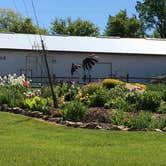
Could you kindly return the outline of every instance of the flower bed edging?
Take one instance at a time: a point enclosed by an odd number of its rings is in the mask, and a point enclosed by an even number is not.
[[[19,107],[12,107],[14,108],[8,107],[8,105],[7,104],[3,104],[1,105],[0,106],[0,111],[3,112],[8,112],[16,114],[20,114],[22,115],[31,117],[36,118],[43,119],[44,121],[51,122],[58,124],[60,124],[68,127],[79,128],[93,129],[102,130],[106,130],[123,131],[151,131],[162,132],[166,132],[166,128],[165,126],[162,130],[158,129],[139,129],[128,128],[127,126],[123,126],[113,125],[109,123],[105,123],[89,122],[90,123],[78,122],[66,121],[61,117],[54,117],[46,115],[42,115],[44,114],[38,111],[26,111]]]

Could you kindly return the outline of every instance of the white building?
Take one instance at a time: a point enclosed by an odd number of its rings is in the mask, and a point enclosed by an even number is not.
[[[72,62],[77,64],[81,64],[83,59],[93,53],[95,53],[98,58],[99,62],[91,71],[91,76],[98,78],[108,77],[113,75],[120,76],[124,76],[124,77],[128,74],[132,77],[149,77],[161,75],[166,75],[166,39],[143,39],[123,38],[89,37],[58,36],[42,36],[46,47],[50,71],[53,76],[53,74],[57,77],[70,77],[70,71]],[[44,68],[44,63],[41,62],[41,58],[40,53],[36,50],[41,50],[40,39],[38,35],[7,33],[0,33],[0,75],[12,74],[14,73],[18,74],[25,73],[31,77],[39,77],[42,75]],[[81,70],[74,74],[74,77],[83,77],[83,70],[79,69]]]

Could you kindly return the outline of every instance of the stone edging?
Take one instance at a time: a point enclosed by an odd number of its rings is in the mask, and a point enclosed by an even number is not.
[[[125,126],[111,125],[113,124],[107,123],[103,123],[91,122],[87,123],[81,122],[76,122],[66,121],[61,117],[55,117],[44,115],[41,112],[37,111],[26,111],[18,107],[15,107],[11,108],[7,106],[9,105],[4,104],[2,105],[0,105],[0,111],[3,112],[10,112],[16,114],[20,114],[26,116],[37,118],[41,119],[47,122],[51,122],[57,124],[59,124],[65,126],[77,128],[95,129],[106,130],[126,131],[151,131],[162,132],[166,132],[166,128],[165,126],[162,130],[160,129],[139,129],[141,130],[129,128]]]

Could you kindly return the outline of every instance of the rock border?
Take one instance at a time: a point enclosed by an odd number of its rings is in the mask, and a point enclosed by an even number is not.
[[[66,121],[61,117],[56,117],[45,115],[42,113],[38,111],[29,111],[31,110],[26,111],[23,109],[19,107],[12,107],[14,108],[8,107],[8,105],[7,104],[3,104],[1,105],[0,106],[0,111],[3,112],[8,112],[16,114],[20,114],[26,116],[35,118],[44,120],[44,121],[53,123],[58,124],[69,127],[78,128],[90,129],[103,130],[121,131],[151,131],[162,132],[166,132],[166,128],[165,126],[162,130],[160,129],[150,129],[144,128],[146,129],[140,129],[128,128],[127,126],[123,126],[113,125],[109,123],[105,123],[89,122],[90,123]]]

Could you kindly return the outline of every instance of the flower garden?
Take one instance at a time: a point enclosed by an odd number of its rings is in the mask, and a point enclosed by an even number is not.
[[[0,77],[0,110],[3,111],[16,113],[43,119],[49,121],[54,122],[73,127],[96,129],[119,130],[147,130],[166,131],[166,86],[163,84],[147,84],[147,85],[135,83],[126,83],[122,81],[113,79],[106,79],[98,83],[90,83],[86,85],[77,84],[71,81],[59,84],[54,86],[54,90],[58,103],[58,108],[54,109],[49,87],[33,88],[30,86],[30,82],[26,80],[24,75],[20,76],[14,75],[9,75],[4,77]]]

